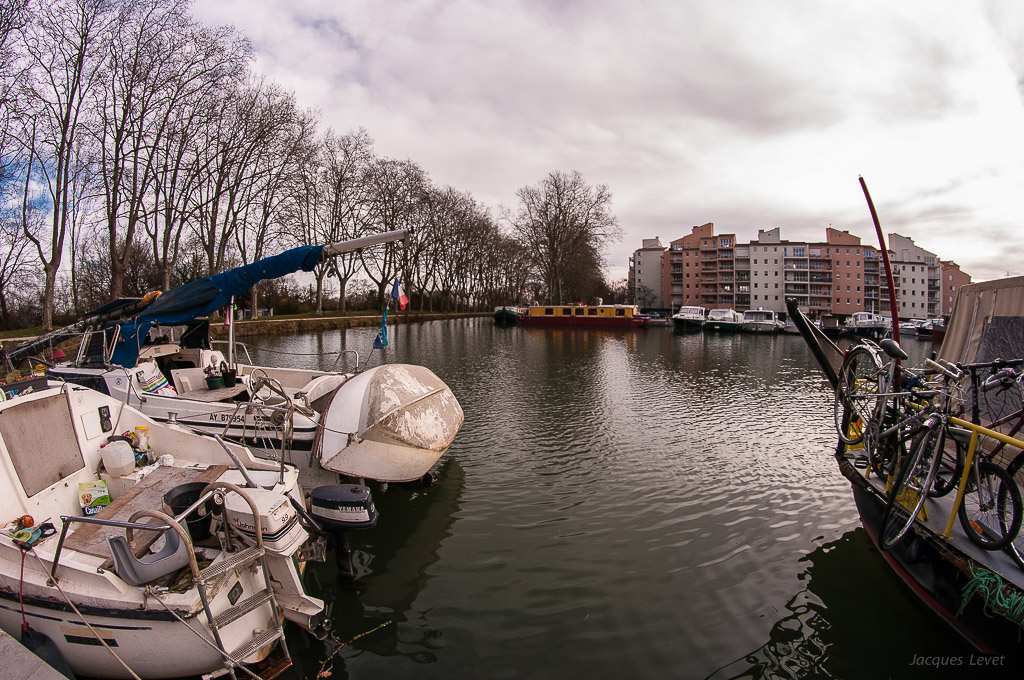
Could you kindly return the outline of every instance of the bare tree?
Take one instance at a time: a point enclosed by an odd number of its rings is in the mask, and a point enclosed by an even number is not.
[[[36,237],[27,222],[23,223],[23,233],[34,245],[44,272],[42,323],[44,329],[51,329],[56,276],[60,266],[71,213],[69,190],[73,177],[84,161],[81,148],[76,142],[82,126],[84,106],[100,75],[104,56],[103,41],[108,38],[108,30],[114,15],[108,0],[58,0],[38,7],[26,32],[24,43],[29,70],[22,89],[22,100],[26,105],[26,128],[23,134],[29,161],[24,175],[26,198],[31,185],[42,184],[49,200],[52,217],[48,238]]]
[[[320,223],[327,230],[322,234],[324,244],[357,238],[364,234],[369,227],[372,214],[370,172],[374,164],[373,141],[365,129],[360,128],[339,137],[328,130],[322,144],[320,165],[325,195],[325,207],[328,211],[327,218]],[[346,295],[348,283],[359,269],[359,254],[350,252],[337,255],[327,263],[331,275],[337,278],[339,285],[339,307],[342,312],[347,310]]]
[[[292,97],[282,97],[277,104],[281,109],[280,123],[270,137],[267,144],[259,146],[252,162],[254,172],[240,200],[233,203],[239,208],[235,214],[241,225],[235,230],[236,244],[244,263],[253,262],[282,250],[284,245],[294,245],[300,241],[282,223],[284,203],[290,198],[289,189],[301,174],[302,168],[312,161],[316,149],[314,140],[317,117],[312,111],[299,111]],[[255,286],[250,293],[250,305],[255,315],[257,302],[257,292]]]
[[[569,292],[571,278],[580,276],[579,264],[587,257],[593,263],[597,253],[597,265],[606,242],[620,238],[620,233],[615,216],[610,212],[611,195],[606,185],[591,186],[585,183],[579,172],[567,173],[553,171],[537,185],[520,188],[516,193],[520,203],[516,212],[505,211],[504,216],[512,226],[515,233],[530,254],[535,268],[547,286],[549,299],[563,303]]]
[[[650,306],[655,297],[655,293],[653,289],[645,285],[636,286],[635,297],[635,303],[642,309]]]
[[[372,193],[371,216],[374,231],[383,232],[407,228],[415,220],[424,191],[428,184],[426,173],[411,160],[377,159],[370,170],[369,177]],[[366,274],[377,287],[379,296],[378,303],[383,304],[387,286],[403,267],[401,249],[391,244],[365,249],[358,254]]]
[[[169,85],[168,93],[162,103],[166,130],[161,144],[154,144],[150,203],[145,230],[151,247],[157,274],[157,283],[164,291],[170,287],[174,268],[180,252],[186,225],[197,221],[201,201],[195,196],[206,173],[202,131],[210,129],[219,113],[212,103],[218,100],[220,91],[237,88],[246,74],[251,51],[249,43],[230,28],[209,29],[194,22],[180,27],[175,47],[166,57],[173,65],[177,76]]]

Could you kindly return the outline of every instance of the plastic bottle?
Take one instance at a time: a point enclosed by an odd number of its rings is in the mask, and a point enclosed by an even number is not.
[[[104,467],[111,476],[122,476],[131,473],[135,466],[135,459],[134,452],[131,445],[124,441],[118,440],[105,445],[101,450],[101,456]]]
[[[137,426],[135,429],[135,433],[139,439],[137,447],[140,451],[145,452],[149,446],[149,439],[148,426]]]

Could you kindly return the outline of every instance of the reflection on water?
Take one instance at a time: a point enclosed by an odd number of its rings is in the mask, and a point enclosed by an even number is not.
[[[381,517],[377,528],[353,535],[359,582],[355,587],[337,581],[332,562],[309,570],[311,589],[330,603],[335,642],[315,643],[291,634],[297,677],[315,677],[323,659],[335,653],[332,677],[442,678],[687,677],[865,677],[878,675],[880,661],[907,665],[905,650],[936,653],[960,645],[910,598],[863,536],[849,489],[830,456],[834,441],[830,393],[799,336],[676,334],[661,328],[635,332],[496,327],[486,318],[395,327],[385,360],[425,364],[447,382],[465,408],[465,425],[441,463],[437,485],[425,488],[373,485]],[[358,349],[365,362],[376,328],[262,339],[265,348],[298,353]],[[864,653],[879,628],[895,620],[913,622],[887,634],[896,657]],[[257,361],[328,368],[335,355],[318,358],[254,352]],[[384,627],[339,649],[341,643],[386,622]],[[884,607],[869,606],[864,594],[881,594]],[[906,345],[919,362],[926,346]]]

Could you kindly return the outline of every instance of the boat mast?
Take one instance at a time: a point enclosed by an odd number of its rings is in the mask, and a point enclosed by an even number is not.
[[[866,198],[874,224],[882,255],[890,301],[890,312],[892,320],[891,329],[893,339],[899,344],[900,338],[894,280],[887,248],[877,214],[864,179],[860,175],[859,180]]]

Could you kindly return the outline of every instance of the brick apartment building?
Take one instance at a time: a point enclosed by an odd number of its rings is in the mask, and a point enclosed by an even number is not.
[[[714,234],[713,222],[693,227],[690,233],[663,246],[659,239],[646,239],[630,260],[629,286],[633,294],[641,284],[654,291],[645,297],[660,302],[646,307],[670,310],[689,305],[744,310],[761,307],[785,314],[788,298],[795,298],[802,309],[814,318],[827,313],[843,317],[858,311],[873,311],[890,317],[889,298],[880,251],[846,231],[827,227],[824,242],[800,242],[781,239],[781,229],[759,230],[756,239],[740,244],[734,234]],[[958,288],[972,280],[955,263],[943,261],[902,235],[890,234],[888,254],[893,268],[899,318],[933,318],[950,313]]]

